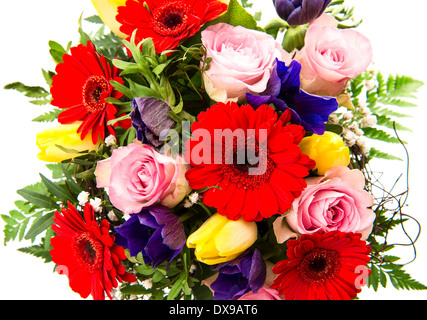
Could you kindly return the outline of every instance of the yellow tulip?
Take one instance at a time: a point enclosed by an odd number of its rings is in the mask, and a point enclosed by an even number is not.
[[[332,132],[327,131],[322,135],[313,134],[312,136],[304,137],[299,145],[303,154],[305,154],[315,161],[316,165],[314,169],[317,169],[317,175],[324,175],[326,171],[335,166],[348,166],[350,159],[349,147],[345,146],[342,138],[338,135]]]
[[[125,6],[126,0],[91,0],[93,5],[98,13],[101,19],[104,23],[106,25],[111,29],[111,31],[121,38],[127,38],[127,35],[121,32],[119,29],[121,25],[115,18],[118,12],[118,6]]]
[[[190,248],[195,248],[195,254],[197,259],[205,264],[212,265],[232,260],[236,258],[253,244],[257,238],[257,227],[255,222],[246,222],[241,217],[238,221],[233,221],[217,213],[204,222],[202,226],[188,237],[186,245]]]
[[[71,124],[61,125],[46,129],[40,132],[36,136],[36,143],[40,150],[40,153],[36,156],[41,160],[51,162],[60,162],[64,160],[73,158],[81,155],[79,152],[87,150],[90,151],[94,150],[101,141],[99,140],[95,146],[92,142],[91,134],[88,134],[82,141],[80,135],[76,132],[82,122],[76,122]],[[64,148],[77,151],[76,153],[68,153],[57,147],[58,145]]]

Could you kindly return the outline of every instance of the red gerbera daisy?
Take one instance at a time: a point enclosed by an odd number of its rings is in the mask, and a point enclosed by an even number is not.
[[[53,100],[51,104],[60,108],[66,109],[59,114],[58,121],[62,124],[67,124],[82,120],[82,123],[78,130],[83,140],[91,130],[93,144],[97,143],[99,137],[104,141],[105,135],[105,126],[111,135],[116,135],[112,126],[106,126],[107,122],[116,118],[117,108],[112,104],[105,101],[106,97],[120,98],[122,94],[114,89],[110,83],[111,79],[123,84],[123,80],[119,76],[120,70],[108,64],[104,56],[97,53],[92,43],[88,41],[87,46],[80,45],[71,48],[71,54],[64,54],[63,59],[63,63],[58,64],[56,68],[56,74],[53,78],[51,92]],[[132,124],[128,121],[112,125],[127,128]]]
[[[282,214],[290,208],[294,199],[299,196],[306,185],[304,178],[314,166],[315,162],[302,153],[298,144],[304,136],[305,132],[302,126],[296,125],[288,125],[291,116],[290,111],[285,111],[279,119],[277,114],[271,106],[264,105],[254,110],[252,106],[246,105],[240,107],[234,101],[226,104],[219,103],[211,107],[205,112],[201,112],[198,117],[198,121],[193,123],[191,129],[194,135],[200,129],[204,129],[213,139],[203,139],[199,142],[198,137],[187,140],[185,156],[187,162],[193,167],[185,173],[191,188],[196,189],[216,186],[220,188],[211,188],[204,193],[203,202],[208,206],[215,207],[219,213],[231,220],[236,220],[243,216],[245,221],[258,221],[276,214]],[[233,159],[225,159],[230,152],[227,148],[226,139],[217,135],[219,131],[226,132],[243,132],[243,138],[233,137]],[[260,148],[262,136],[261,132],[262,128],[266,134],[266,148]],[[197,153],[200,148],[203,152],[211,150],[221,152],[219,156],[214,152],[208,155]],[[254,160],[249,159],[250,150],[259,159],[257,165]],[[239,157],[238,151],[243,148],[247,158]],[[265,168],[256,174],[250,172],[256,168],[260,168]],[[255,133],[255,137],[250,139],[251,131]],[[218,163],[219,158],[223,159]]]
[[[365,267],[370,260],[368,255],[371,250],[365,241],[360,240],[361,234],[357,233],[344,233],[339,230],[325,233],[320,232],[302,235],[299,240],[290,239],[287,243],[287,259],[279,262],[273,267],[273,273],[279,274],[270,288],[276,289],[288,300],[349,300],[354,298],[361,290],[360,286],[364,284],[364,279],[371,272]]]
[[[135,277],[126,271],[120,260],[126,259],[124,249],[114,243],[115,238],[109,232],[109,224],[107,220],[102,220],[99,226],[96,221],[93,208],[88,202],[84,208],[84,219],[71,203],[68,203],[68,209],[64,209],[60,212],[55,212],[54,224],[51,226],[57,235],[51,239],[51,243],[54,248],[50,252],[53,261],[64,270],[68,277],[70,286],[72,290],[80,294],[81,298],[87,298],[90,293],[95,300],[104,300],[106,291],[109,298],[112,298],[111,293],[112,289],[118,286],[118,281],[123,282],[123,281],[130,282],[136,281]]]
[[[175,49],[181,41],[188,38],[196,33],[204,23],[214,19],[227,10],[227,5],[217,0],[177,0],[173,1],[165,0],[135,0],[127,1],[125,6],[119,6],[116,20],[122,24],[119,30],[130,37],[136,29],[135,41],[138,43],[146,38],[152,38],[157,53],[163,52],[164,50]]]

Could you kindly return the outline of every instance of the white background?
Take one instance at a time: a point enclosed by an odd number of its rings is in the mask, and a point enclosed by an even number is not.
[[[95,13],[90,0],[59,1],[55,0],[23,0],[19,1],[2,1],[0,5],[0,87],[16,80],[34,86],[45,84],[40,69],[53,70],[54,65],[49,56],[48,40],[54,40],[65,46],[71,39],[75,45],[78,40],[78,19],[81,13],[86,17]],[[427,67],[424,43],[426,31],[425,22],[426,0],[346,0],[356,6],[355,15],[365,20],[358,30],[371,39],[375,57],[375,68],[386,74],[404,74],[422,80],[427,84]],[[40,180],[39,172],[49,174],[44,164],[36,158],[38,150],[35,144],[35,133],[53,124],[36,123],[31,120],[45,111],[42,107],[33,105],[20,93],[0,89],[0,147],[0,213],[5,214],[14,207],[13,202],[19,199],[16,190]],[[5,248],[2,234],[0,248],[0,299],[79,299],[79,295],[69,290],[67,277],[54,273],[53,264],[44,264],[41,259],[16,251],[20,247],[29,243],[9,243]],[[423,226],[427,224],[425,197],[426,168],[425,170],[427,85],[419,91],[418,100],[419,108],[412,109],[413,119],[406,119],[402,123],[412,128],[413,133],[402,133],[401,138],[409,142],[408,148],[410,155],[410,192],[406,212],[416,218]],[[360,299],[427,299],[427,291],[417,291],[395,290],[390,284],[387,289],[381,289],[376,293],[365,288],[359,296]],[[427,260],[427,233],[423,232],[416,245],[418,259],[404,268],[418,281],[427,284],[427,275],[425,271]],[[405,169],[405,163],[385,161],[372,163],[372,167],[387,174],[385,183],[393,183]],[[272,12],[271,0],[254,0],[256,5],[263,8],[265,15]],[[404,262],[412,260],[413,251],[409,247],[398,252]],[[407,224],[410,234],[415,235],[416,229],[414,224]],[[394,145],[395,152],[404,157],[403,148]],[[396,232],[395,239],[405,242],[402,233]],[[5,224],[0,220],[1,231]],[[403,175],[401,189],[405,185]]]

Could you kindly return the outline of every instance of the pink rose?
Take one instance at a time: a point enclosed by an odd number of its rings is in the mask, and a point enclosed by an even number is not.
[[[207,71],[203,73],[203,78],[206,91],[212,100],[219,102],[224,102],[229,101],[240,102],[244,101],[246,97],[246,93],[258,94],[265,91],[273,68],[275,65],[276,58],[289,64],[291,60],[290,56],[273,37],[263,32],[247,29],[240,26],[235,27],[224,23],[220,23],[211,26],[202,32],[202,42],[207,51],[207,57],[212,58]]]
[[[314,233],[320,229],[326,232],[338,230],[344,232],[351,232],[362,233],[362,239],[367,239],[372,229],[375,217],[375,213],[370,208],[374,203],[372,195],[363,189],[365,184],[365,179],[363,173],[358,170],[351,170],[347,167],[343,166],[336,166],[327,171],[324,177],[310,178],[306,179],[307,183],[307,187],[293,203],[291,208],[288,212],[276,219],[273,225],[274,231],[278,242],[281,243],[292,237],[298,237],[303,234]]]
[[[281,296],[279,294],[277,290],[268,288],[269,287],[263,286],[255,293],[251,291],[241,296],[238,300],[283,300]]]
[[[191,190],[185,177],[185,173],[189,167],[180,160],[159,153],[149,146],[137,143],[132,143],[127,146],[119,148],[114,150],[110,158],[98,162],[95,172],[98,188],[108,188],[109,195],[111,203],[117,208],[127,214],[138,213],[145,207],[155,204],[160,204],[165,206],[171,208],[178,204]]]
[[[336,96],[346,87],[349,79],[353,79],[367,69],[373,58],[371,43],[367,38],[357,31],[349,29],[337,29],[338,22],[332,16],[326,15],[322,15],[309,26],[305,38],[305,44],[296,58],[302,64],[301,77],[301,88],[309,93]]]

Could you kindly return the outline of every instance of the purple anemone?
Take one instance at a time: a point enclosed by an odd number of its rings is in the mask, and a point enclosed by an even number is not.
[[[213,299],[218,300],[236,300],[246,293],[252,291],[255,293],[263,286],[266,278],[266,265],[261,254],[257,248],[253,250],[249,250],[241,256],[229,262],[223,263],[212,267],[213,270],[218,270],[218,276],[210,287],[214,291]]]
[[[269,83],[269,87],[273,89],[267,94],[253,95],[249,93],[246,95],[249,104],[256,109],[258,107],[265,104],[273,104],[278,111],[284,111],[288,109],[291,111],[291,123],[303,126],[305,130],[320,135],[324,134],[325,128],[325,124],[328,120],[329,115],[333,112],[337,110],[338,106],[337,100],[333,97],[311,95],[300,89],[300,78],[301,64],[293,59],[289,66],[276,58],[276,66],[272,73]]]
[[[132,122],[132,126],[136,129],[137,139],[143,143],[148,144],[155,148],[158,148],[165,143],[159,139],[164,129],[170,129],[177,124],[170,118],[169,113],[171,110],[167,103],[159,99],[152,97],[139,97],[132,100],[132,110],[130,114]]]
[[[276,9],[277,14],[291,26],[302,25],[310,22],[321,16],[332,0],[273,0],[274,5]]]
[[[130,218],[122,225],[115,228],[116,233],[115,235],[117,244],[125,248],[129,249],[130,255],[136,257],[141,251],[145,263],[152,263],[154,268],[161,263],[165,261],[172,261],[179,253],[185,244],[186,239],[182,223],[178,217],[167,208],[160,206],[155,206],[144,208],[139,214],[131,214]]]

